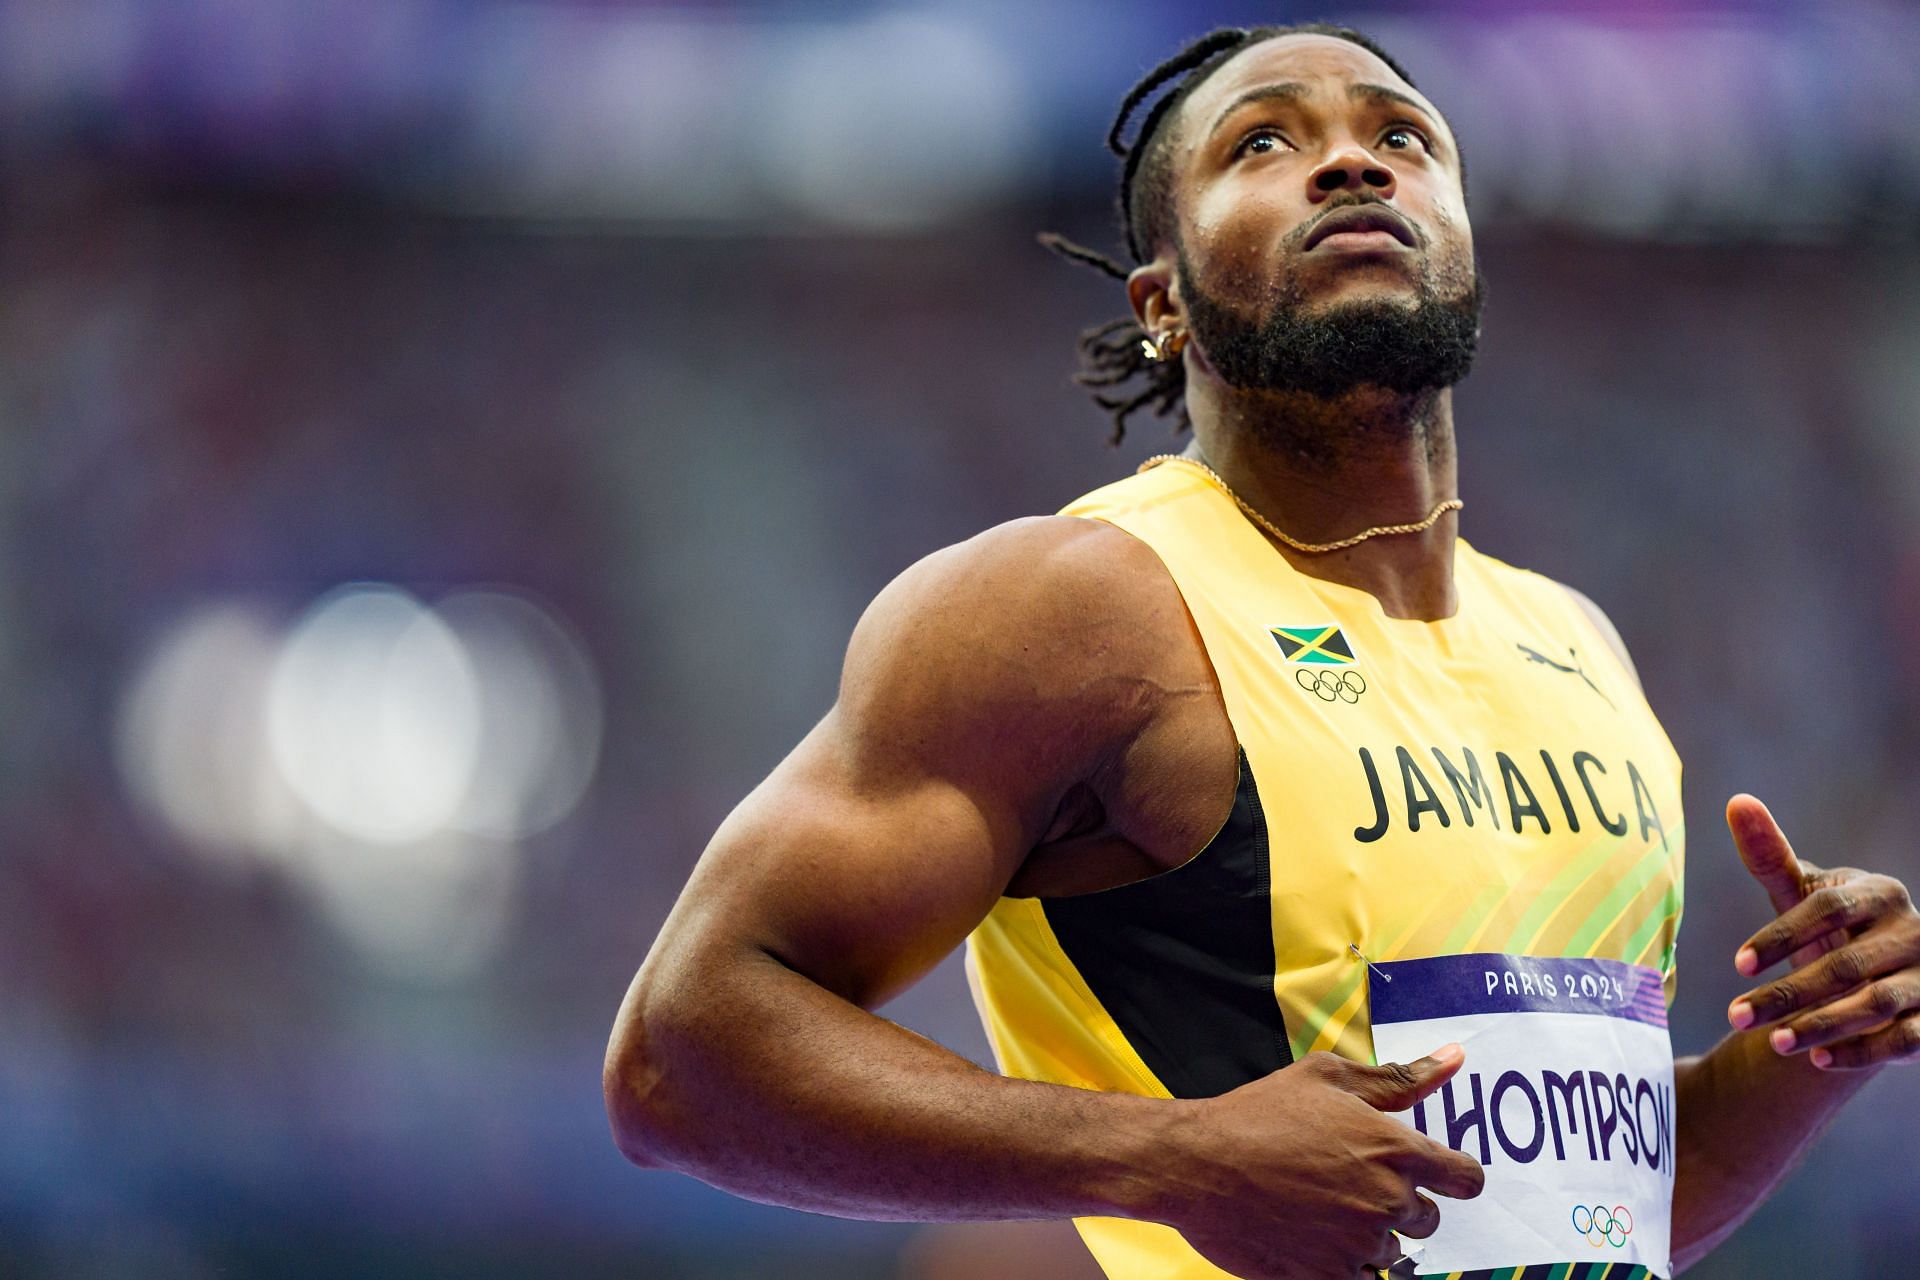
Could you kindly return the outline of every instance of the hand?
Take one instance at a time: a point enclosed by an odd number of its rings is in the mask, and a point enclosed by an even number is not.
[[[1765,806],[1752,796],[1739,795],[1730,800],[1726,817],[1748,871],[1767,889],[1779,918],[1755,934],[1736,954],[1735,967],[1749,978],[1785,958],[1793,962],[1789,975],[1734,1000],[1728,1018],[1736,1030],[1778,1023],[1768,1038],[1781,1054],[1808,1052],[1815,1067],[1854,1070],[1894,1062],[1920,1061],[1920,917],[1905,886],[1894,878],[1847,868],[1824,870],[1799,861]]]
[[[1320,1280],[1374,1275],[1401,1257],[1392,1233],[1425,1239],[1437,1228],[1441,1211],[1420,1187],[1457,1199],[1478,1196],[1485,1182],[1478,1162],[1381,1113],[1406,1109],[1441,1086],[1465,1061],[1461,1048],[1453,1044],[1413,1063],[1366,1066],[1322,1051],[1217,1098],[1195,1104],[1194,1118],[1170,1154],[1166,1175],[1176,1204],[1165,1217],[1203,1256],[1243,1280]]]

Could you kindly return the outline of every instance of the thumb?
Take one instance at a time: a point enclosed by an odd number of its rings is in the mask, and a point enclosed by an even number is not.
[[[1435,1091],[1456,1073],[1464,1061],[1464,1052],[1458,1044],[1447,1044],[1427,1056],[1407,1064],[1390,1063],[1373,1066],[1348,1062],[1348,1069],[1333,1083],[1381,1111],[1405,1111]]]
[[[1782,913],[1799,903],[1805,895],[1805,873],[1785,836],[1765,805],[1751,794],[1737,794],[1729,800],[1726,813],[1728,825],[1739,853],[1750,874],[1766,889],[1776,913]]]

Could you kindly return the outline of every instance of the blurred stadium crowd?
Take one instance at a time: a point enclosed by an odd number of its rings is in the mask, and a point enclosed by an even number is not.
[[[1106,245],[1105,114],[1142,67],[1209,21],[1274,17],[1232,4],[1167,14],[1099,6],[809,6],[799,18],[733,5],[0,3],[0,884],[0,1274],[34,1277],[390,1276],[947,1277],[1087,1274],[1061,1227],[882,1228],[759,1208],[621,1162],[604,1131],[596,1069],[616,1002],[713,826],[829,705],[843,643],[865,600],[916,557],[997,521],[1050,510],[1173,443],[1164,422],[1138,422],[1121,448],[1070,379],[1073,334],[1123,307],[1119,289],[1050,260],[1030,238],[1043,225]],[[1760,794],[1811,860],[1920,875],[1920,146],[1910,128],[1920,82],[1892,53],[1916,21],[1896,8],[1595,4],[1559,18],[1486,2],[1459,24],[1420,4],[1340,11],[1400,53],[1464,135],[1490,303],[1481,365],[1458,395],[1466,534],[1481,549],[1575,583],[1610,610],[1687,765],[1691,849],[1675,1048],[1697,1051],[1723,1032],[1733,949],[1765,916],[1718,818],[1732,790]],[[1918,1245],[1911,1146],[1920,1082],[1893,1075],[1850,1111],[1771,1208],[1692,1275],[1901,1273]],[[956,963],[888,1013],[984,1061]]]

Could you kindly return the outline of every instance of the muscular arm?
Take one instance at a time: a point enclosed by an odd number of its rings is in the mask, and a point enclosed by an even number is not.
[[[604,1087],[617,1142],[636,1163],[677,1168],[744,1197],[844,1216],[932,1221],[1117,1214],[1171,1225],[1221,1270],[1253,1280],[1311,1280],[1392,1265],[1400,1251],[1394,1232],[1421,1239],[1436,1230],[1441,1210],[1419,1188],[1457,1197],[1477,1195],[1485,1179],[1478,1163],[1387,1117],[1435,1091],[1464,1061],[1456,1045],[1409,1064],[1363,1065],[1320,1052],[1211,1100],[1148,1099],[1001,1078],[870,1013],[954,948],[1012,882],[1034,893],[1041,881],[1080,892],[1186,859],[1224,820],[1236,782],[1233,740],[1210,668],[1170,577],[1143,543],[1093,522],[1041,520],[1006,527],[922,563],[881,595],[856,630],[835,709],[721,827],[629,991],[609,1045]],[[1036,867],[1048,847],[1074,850],[1065,862]]]
[[[628,992],[609,1047],[604,1086],[618,1145],[636,1163],[677,1168],[747,1198],[845,1216],[931,1220],[1153,1213],[1140,1172],[1181,1112],[1175,1104],[1000,1078],[868,1011],[921,977],[984,917],[1074,786],[1112,787],[1125,759],[1182,700],[1216,697],[1205,669],[1171,643],[1189,626],[1177,596],[1144,546],[1108,527],[1077,520],[1037,520],[1005,527],[923,561],[880,596],[855,630],[836,707],[720,828]],[[1216,780],[1224,811],[1234,780]]]

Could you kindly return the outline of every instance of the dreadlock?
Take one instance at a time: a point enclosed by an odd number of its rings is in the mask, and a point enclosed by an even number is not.
[[[1132,262],[1145,263],[1148,253],[1171,236],[1174,224],[1171,148],[1158,126],[1226,61],[1247,47],[1286,35],[1325,35],[1349,41],[1374,54],[1412,87],[1413,82],[1397,61],[1369,37],[1351,28],[1320,22],[1219,29],[1203,35],[1152,70],[1126,95],[1107,136],[1107,148],[1124,161],[1117,198],[1118,216]],[[1111,444],[1123,440],[1127,418],[1147,407],[1159,418],[1178,412],[1176,431],[1192,426],[1184,404],[1185,368],[1179,360],[1155,360],[1150,355],[1147,335],[1131,314],[1085,330],[1078,339],[1082,365],[1074,381],[1093,390],[1093,399],[1112,416]],[[1129,276],[1127,265],[1050,232],[1038,238],[1047,249],[1122,282]],[[1124,138],[1135,113],[1164,85],[1179,78],[1177,85],[1148,108],[1130,146]],[[1130,386],[1142,378],[1144,387]]]

